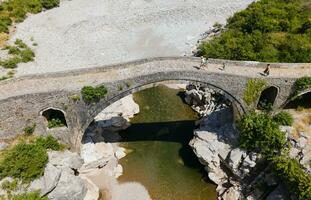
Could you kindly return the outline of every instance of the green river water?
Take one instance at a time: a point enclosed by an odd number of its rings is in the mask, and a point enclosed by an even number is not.
[[[136,181],[145,186],[153,200],[216,200],[216,187],[209,181],[203,168],[188,144],[192,138],[195,127],[194,122],[198,117],[188,105],[184,104],[180,95],[180,90],[172,89],[165,86],[158,86],[134,94],[134,101],[140,105],[140,113],[131,119],[132,126],[121,133],[122,139],[121,146],[125,147],[128,151],[128,155],[119,161],[124,170],[123,174],[119,179],[120,182]]]

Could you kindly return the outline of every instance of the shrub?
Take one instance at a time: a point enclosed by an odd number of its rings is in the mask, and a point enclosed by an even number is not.
[[[266,81],[261,79],[249,79],[247,83],[246,88],[244,92],[243,98],[244,100],[247,104],[248,105],[254,104],[256,102],[264,88],[266,87]]]
[[[252,113],[243,116],[238,122],[237,126],[240,133],[239,141],[240,147],[244,149],[261,153],[266,155],[270,155],[274,153],[279,151],[284,145],[286,141],[284,134],[279,130],[278,124],[273,121],[267,114],[261,113],[260,114],[256,113]]]
[[[53,118],[52,119],[48,121],[48,128],[51,128],[49,129],[59,127],[64,127],[65,125],[61,119]]]
[[[60,150],[64,148],[64,146],[58,143],[58,141],[51,136],[44,137],[40,136],[35,140],[30,143],[27,143],[23,141],[19,143],[12,148],[5,151],[3,155],[3,159],[0,162],[0,179],[7,177],[11,177],[19,179],[26,183],[38,178],[43,174],[45,166],[48,161],[47,149],[56,150]]]
[[[283,111],[277,114],[273,117],[273,121],[280,125],[289,126],[291,126],[293,123],[293,117],[290,113]]]
[[[205,42],[199,46],[199,56],[203,56],[211,58],[217,58],[235,60],[252,60],[270,62],[311,62],[311,30],[310,26],[311,12],[310,0],[261,0],[250,4],[247,9],[236,13],[232,17],[227,20],[227,24],[222,32],[220,36],[214,37],[212,40]]]
[[[72,95],[69,97],[69,98],[75,102],[79,101],[80,100],[80,96],[76,94]]]
[[[15,178],[21,179],[25,182],[30,182],[30,181],[40,177],[43,174],[45,166],[48,161],[48,156],[46,150],[41,146],[34,144],[26,144],[25,142],[21,142],[11,149],[6,152],[3,159],[0,163],[0,177],[3,178],[9,176]]]
[[[63,146],[52,136],[50,135],[46,137],[40,137],[36,139],[35,144],[39,146],[44,148],[45,149],[50,149],[56,151],[57,151],[61,150]]]
[[[311,88],[311,77],[304,77],[300,78],[295,81],[294,88],[293,96],[296,97],[294,96],[298,95],[298,93],[306,89]]]
[[[29,135],[33,134],[33,133],[35,129],[36,125],[34,122],[31,126],[27,126],[23,129],[24,133],[24,134]]]
[[[20,63],[21,60],[19,59],[21,58],[15,57],[11,58],[10,58],[6,60],[0,62],[1,66],[3,66],[3,67],[8,69],[12,69],[16,68],[18,63]]]
[[[107,90],[105,86],[103,85],[101,86],[94,87],[90,86],[84,86],[81,91],[83,100],[87,103],[97,102],[107,94]]]
[[[29,62],[34,60],[35,55],[33,51],[21,40],[17,39],[14,44],[16,45],[14,46],[6,46],[4,49],[8,50],[8,53],[15,56],[8,59],[1,61],[0,64],[5,68],[16,68],[18,63],[23,62]]]
[[[8,33],[9,31],[9,27],[12,23],[12,19],[11,21],[10,17],[6,16],[0,16],[0,32]]]
[[[42,6],[47,9],[49,9],[59,6],[60,0],[41,0]]]
[[[16,179],[12,180],[14,181],[9,181],[7,180],[3,182],[2,181],[1,187],[2,189],[9,192],[11,191],[15,191],[17,189],[18,185],[18,180]]]
[[[281,178],[286,185],[289,191],[290,191],[296,194],[299,200],[302,200],[311,199],[311,176],[305,173],[302,166],[301,166],[297,160],[290,158],[287,156],[282,155],[280,156],[276,156],[271,159],[274,172]]]

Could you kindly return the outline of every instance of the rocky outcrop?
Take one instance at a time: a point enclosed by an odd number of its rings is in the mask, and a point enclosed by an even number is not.
[[[199,85],[190,84],[186,86],[185,98],[185,102],[190,105],[193,109],[203,117],[208,115],[217,110],[228,107],[231,103],[224,97],[220,91],[216,91],[207,87],[203,87]]]
[[[280,126],[280,130],[286,134],[287,139],[291,144],[291,148],[289,153],[290,157],[298,159],[298,160],[302,166],[303,165],[305,169],[305,172],[311,174],[311,164],[310,166],[311,158],[311,146],[309,145],[311,141],[311,136],[302,132],[297,133],[299,134],[294,134],[294,128],[290,126]]]
[[[200,162],[204,165],[210,180],[217,184],[217,191],[219,195],[218,199],[230,200],[243,198],[240,181],[249,174],[249,173],[256,165],[258,159],[258,155],[244,151],[238,148],[236,148],[237,144],[238,135],[233,124],[233,113],[231,105],[225,97],[219,93],[211,89],[202,87],[198,85],[188,85],[185,97],[185,101],[196,111],[203,117],[199,122],[200,126],[198,130],[194,130],[194,138],[190,141],[190,145],[199,159]]]

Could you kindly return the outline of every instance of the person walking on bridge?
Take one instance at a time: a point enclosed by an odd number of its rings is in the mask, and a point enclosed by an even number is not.
[[[207,66],[207,61],[205,57],[201,56],[201,61],[200,68],[208,67]]]
[[[270,64],[267,64],[267,65],[263,73],[266,77],[267,76],[270,74]]]

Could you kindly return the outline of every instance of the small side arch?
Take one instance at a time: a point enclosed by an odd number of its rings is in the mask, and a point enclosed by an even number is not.
[[[67,125],[66,116],[65,118],[65,113],[63,110],[56,108],[51,107],[46,109],[45,109],[39,113],[46,119],[46,122],[47,126],[50,130],[51,128],[62,127],[68,127]]]
[[[263,110],[268,109],[272,109],[272,108],[274,105],[279,92],[279,89],[277,87],[273,86],[270,86],[268,87],[262,91],[259,99],[257,105],[257,109]]]

